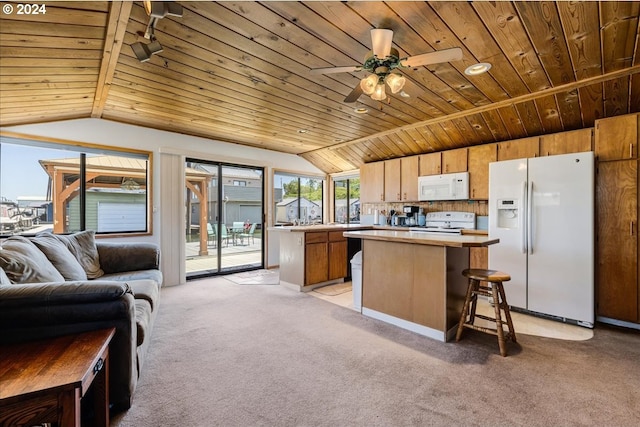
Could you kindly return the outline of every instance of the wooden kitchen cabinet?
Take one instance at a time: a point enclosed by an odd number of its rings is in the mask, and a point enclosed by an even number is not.
[[[361,203],[378,203],[384,201],[384,180],[385,162],[374,162],[362,165],[360,169],[360,193]]]
[[[540,138],[540,155],[545,156],[566,154],[592,151],[593,128],[590,128],[545,135]]]
[[[328,232],[307,232],[305,235],[305,273],[304,284],[307,285],[324,282],[328,280],[329,262]]]
[[[384,201],[391,202],[396,202],[401,201],[401,159],[399,158],[384,161]]]
[[[633,160],[599,162],[596,180],[597,237],[597,264],[596,279],[597,315],[618,320],[640,323],[639,301],[638,257],[638,160]]]
[[[388,202],[418,201],[418,169],[419,159],[417,155],[407,157],[389,160],[385,161],[384,170],[384,200]]]
[[[634,159],[638,158],[638,138],[640,124],[638,118],[640,115],[636,114],[628,114],[630,115],[618,116],[595,121],[595,153],[599,161],[603,161],[623,159]]]
[[[497,144],[493,143],[470,147],[468,151],[469,177],[469,193],[470,199],[479,200],[488,200],[489,182],[489,163],[497,161]]]
[[[436,175],[442,174],[441,173],[442,152],[436,152],[427,154],[419,155],[419,176]]]
[[[343,278],[348,275],[348,245],[347,238],[343,236],[343,231],[330,231],[328,234],[328,280],[333,280]]]
[[[419,156],[411,156],[407,157],[401,158],[401,198],[403,202],[413,202],[418,200],[418,192]]]
[[[523,138],[515,140],[502,142],[498,143],[497,148],[497,160],[501,161],[517,159],[538,157],[539,153],[539,145],[540,137],[530,137],[528,138]]]
[[[441,169],[443,174],[453,173],[458,172],[466,172],[468,167],[467,163],[468,157],[468,153],[467,148],[462,148],[460,149],[456,149],[444,151],[442,153],[442,167]]]

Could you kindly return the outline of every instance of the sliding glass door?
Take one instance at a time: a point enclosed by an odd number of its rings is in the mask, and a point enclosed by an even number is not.
[[[186,215],[185,221],[186,245],[186,268],[187,278],[193,278],[261,268],[264,266],[263,221],[264,174],[262,168],[203,161],[195,159],[187,159],[185,167],[185,193]]]

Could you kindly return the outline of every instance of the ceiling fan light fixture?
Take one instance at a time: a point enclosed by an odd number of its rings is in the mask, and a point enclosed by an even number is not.
[[[406,78],[400,74],[396,73],[391,73],[386,77],[385,81],[389,87],[392,93],[398,93],[405,86]]]
[[[385,84],[382,82],[377,85],[372,95],[371,96],[372,99],[378,101],[382,101],[386,99],[387,97],[385,90]]]
[[[361,79],[360,86],[362,90],[365,94],[369,95],[373,94],[375,90],[379,80],[377,75],[375,74],[371,74],[365,78]]]
[[[479,63],[470,66],[465,69],[464,73],[471,76],[478,75],[486,72],[491,69],[491,64],[489,63]]]

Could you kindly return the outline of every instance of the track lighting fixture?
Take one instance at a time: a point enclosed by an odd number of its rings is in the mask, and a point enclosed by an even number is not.
[[[155,37],[154,32],[158,20],[168,16],[182,17],[183,11],[182,6],[172,1],[153,1],[145,0],[143,3],[146,12],[150,19],[143,37],[151,41],[147,45],[140,42],[133,43],[131,47],[137,59],[141,62],[145,62],[149,60],[152,55],[159,53],[163,51],[162,47]]]

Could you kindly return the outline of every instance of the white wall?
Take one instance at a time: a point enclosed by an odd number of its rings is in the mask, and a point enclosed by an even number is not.
[[[272,223],[272,205],[272,172],[273,168],[304,173],[323,174],[320,170],[299,156],[175,133],[99,119],[77,119],[48,123],[5,127],[1,130],[29,135],[110,146],[145,150],[153,153],[153,169],[152,174],[153,190],[153,236],[121,238],[118,240],[150,241],[160,245],[163,252],[163,272],[166,277],[166,286],[185,282],[184,268],[177,268],[184,260],[184,248],[174,248],[177,241],[184,242],[184,214],[177,214],[174,202],[184,200],[184,180],[167,179],[167,174],[161,172],[163,167],[175,169],[179,165],[184,165],[185,157],[263,167],[265,168],[265,200],[267,212],[267,226]],[[265,230],[267,237],[267,266],[278,265],[279,240],[276,233],[272,236]],[[175,176],[176,171],[167,169],[169,175]]]

